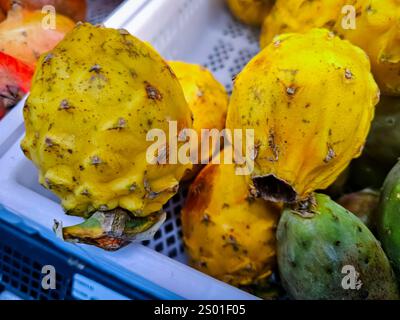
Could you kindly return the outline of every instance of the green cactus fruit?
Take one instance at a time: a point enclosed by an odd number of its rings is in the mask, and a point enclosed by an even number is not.
[[[337,200],[338,204],[339,204],[349,211],[356,215],[373,233],[376,226],[376,213],[379,203],[380,193],[374,190],[370,189],[365,189],[360,191],[344,195]]]
[[[398,277],[400,276],[400,163],[399,161],[390,172],[385,182],[382,190],[380,202],[378,210],[378,235],[383,247],[389,258]]]
[[[400,156],[400,97],[382,97],[380,102],[376,108],[376,114],[367,141],[364,152],[367,156],[376,161],[382,166],[386,167],[388,173],[395,164]]]
[[[396,280],[390,264],[379,243],[368,229],[358,218],[342,207],[334,202],[326,195],[316,194],[311,203],[298,209],[285,209],[277,230],[278,250],[278,263],[283,285],[292,298],[300,299],[395,299],[399,297]]]

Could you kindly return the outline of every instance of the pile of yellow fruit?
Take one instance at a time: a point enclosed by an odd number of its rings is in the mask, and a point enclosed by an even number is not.
[[[58,195],[66,212],[87,219],[81,225],[63,228],[65,240],[86,242],[108,250],[115,250],[129,243],[151,236],[165,219],[162,208],[177,191],[181,183],[193,179],[182,215],[183,240],[192,266],[221,280],[261,295],[278,268],[283,287],[292,299],[395,299],[399,297],[394,272],[400,262],[384,251],[373,233],[379,222],[368,224],[379,202],[375,193],[359,194],[341,199],[337,195],[355,172],[353,160],[363,154],[364,145],[375,141],[371,134],[376,131],[373,121],[381,91],[386,97],[382,100],[396,104],[400,91],[400,2],[396,0],[352,0],[349,7],[346,0],[227,0],[228,7],[239,20],[253,26],[261,26],[261,50],[234,79],[234,89],[230,99],[221,84],[205,68],[181,62],[167,62],[152,48],[124,31],[80,24],[53,50],[41,57],[24,111],[26,135],[22,143],[23,152],[38,166],[40,183]],[[249,175],[237,175],[238,164],[211,163],[204,167],[190,163],[161,162],[176,157],[169,151],[174,137],[179,137],[176,149],[185,144],[179,131],[193,128],[200,138],[203,129],[249,129],[255,132],[250,158],[255,164]],[[348,290],[340,287],[343,267],[351,263],[361,278],[363,290]],[[154,127],[170,133],[150,163],[145,153],[151,145],[148,134]],[[380,240],[392,248],[394,242],[386,241],[387,219],[377,218],[383,224]],[[211,148],[199,161],[204,163],[216,155]],[[320,191],[331,195],[346,208],[352,208],[352,214]],[[170,121],[177,122],[177,132],[169,132]],[[370,179],[363,187],[377,187]],[[222,145],[220,157],[227,152]],[[387,211],[378,213],[385,218]],[[244,154],[250,151],[243,145]]]

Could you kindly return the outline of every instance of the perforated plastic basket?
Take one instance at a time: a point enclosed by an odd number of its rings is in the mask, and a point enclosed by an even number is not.
[[[210,69],[230,92],[232,79],[258,51],[258,37],[257,32],[234,21],[227,9],[223,0],[150,0],[146,1],[132,0],[124,3],[106,22],[106,26],[126,29],[136,36],[151,43],[166,58],[202,64]],[[120,272],[135,277],[141,277],[178,296],[191,299],[254,299],[255,297],[201,273],[187,266],[182,241],[181,225],[179,215],[185,196],[185,188],[165,206],[168,217],[161,230],[157,232],[153,240],[140,244],[131,245],[115,253],[105,252],[97,248],[84,245],[60,244],[60,240],[53,238],[53,243],[61,245],[80,257],[95,257],[98,267],[105,270],[104,265],[113,263]],[[29,225],[40,234],[50,232],[54,219],[63,221],[65,226],[81,222],[79,218],[67,216],[63,213],[58,201],[53,195],[38,184],[36,170],[20,151],[19,142],[23,135],[22,102],[6,120],[4,124],[0,123],[0,136],[4,127],[11,131],[0,146],[0,167],[3,172],[0,178],[0,203],[18,214],[25,224]],[[133,8],[141,9],[138,15],[132,15]]]

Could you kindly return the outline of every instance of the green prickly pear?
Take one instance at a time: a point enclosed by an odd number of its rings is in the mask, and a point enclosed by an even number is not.
[[[278,263],[283,285],[291,297],[297,299],[395,299],[399,297],[396,280],[390,264],[379,243],[365,225],[354,215],[333,201],[326,195],[316,194],[307,209],[303,207],[299,209],[285,209],[277,229],[278,251]],[[347,287],[347,268],[353,268],[354,281],[355,287]]]
[[[378,210],[378,235],[384,249],[387,254],[398,277],[400,277],[400,163],[399,161],[390,172],[385,182],[382,190],[380,202]]]

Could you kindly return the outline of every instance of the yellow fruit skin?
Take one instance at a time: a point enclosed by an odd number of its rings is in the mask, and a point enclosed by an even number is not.
[[[235,165],[222,164],[218,165],[210,164],[203,169],[191,186],[186,204],[182,212],[182,223],[184,240],[191,265],[203,272],[233,285],[248,285],[264,279],[270,275],[275,264],[275,231],[280,210],[277,205],[252,197],[249,191],[249,177],[235,175]]]
[[[276,35],[288,32],[305,32],[313,28],[325,27],[333,31],[342,37],[365,50],[370,58],[373,74],[382,92],[388,95],[400,95],[400,0],[354,0],[349,2],[342,0],[316,0],[312,1],[302,0],[277,0],[276,5],[265,20],[261,37],[261,46],[264,47],[270,43]],[[346,5],[353,5],[356,10],[356,29],[343,29],[342,22],[346,16],[341,9]]]
[[[347,29],[343,29],[340,18],[338,20],[334,30],[337,34],[365,50],[370,57],[373,74],[383,94],[400,96],[400,0],[356,0],[354,5],[358,14],[356,20],[357,24],[355,30]]]
[[[244,23],[250,25],[257,26],[261,25],[265,17],[269,12],[273,6],[275,0],[227,0],[228,5],[233,15],[238,19]]]
[[[305,34],[285,34],[278,37],[252,60],[236,78],[227,116],[227,128],[254,129],[255,139],[255,165],[252,176],[255,186],[265,199],[291,202],[305,200],[314,190],[327,188],[348,165],[351,159],[360,155],[374,115],[374,107],[379,99],[379,90],[370,72],[369,60],[362,50],[341,39],[324,29],[315,29]]]
[[[199,65],[176,61],[169,63],[172,69],[175,73],[182,87],[188,105],[193,115],[193,128],[197,133],[200,140],[202,135],[201,129],[207,129],[211,130],[214,129],[222,131],[225,127],[229,98],[224,86],[216,80],[210,71]],[[199,140],[199,163],[211,158],[214,151],[210,142],[210,150],[208,154],[201,155],[201,146]],[[198,170],[199,166],[193,168]]]
[[[179,129],[192,127],[191,114],[178,81],[168,65],[155,51],[125,31],[96,27],[86,23],[77,26],[54,50],[40,58],[34,78],[30,95],[24,108],[26,135],[22,142],[23,152],[38,166],[40,183],[58,195],[67,213],[75,215],[86,216],[98,209],[102,211],[120,207],[137,216],[144,216],[157,211],[176,193],[179,180],[192,165],[153,165],[146,162],[146,150],[155,141],[146,141],[146,133],[154,127],[163,130],[168,135],[168,120],[177,120]]]
[[[326,28],[330,29],[335,25],[342,8],[346,0],[316,0],[312,1],[304,0],[277,0],[275,5],[271,11],[265,19],[263,23],[260,42],[262,48],[270,44],[275,36],[285,33],[292,33],[290,32],[303,33],[315,28]]]

